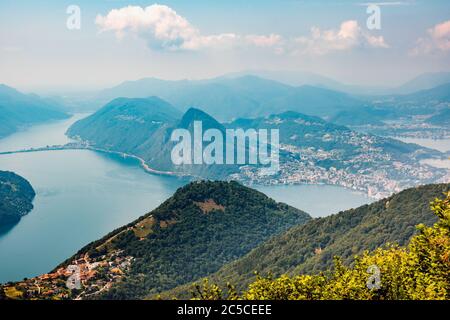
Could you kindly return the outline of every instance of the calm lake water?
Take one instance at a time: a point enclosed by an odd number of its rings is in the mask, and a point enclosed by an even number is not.
[[[171,195],[179,187],[186,183],[184,179],[152,175],[144,172],[136,160],[85,150],[64,150],[0,155],[0,170],[8,170],[16,172],[30,181],[37,193],[34,203],[34,209],[15,226],[7,230],[0,230],[0,282],[14,281],[48,272],[61,262],[75,253],[86,244],[103,236],[116,228],[128,223],[155,208]],[[367,197],[344,188],[329,186],[299,186],[261,187],[257,188],[278,201],[282,201],[299,208],[315,216],[323,216],[370,202]],[[66,130],[75,120],[80,119],[84,115],[77,115],[70,119],[33,127],[0,140],[0,151],[8,151],[26,148],[65,143],[70,141],[64,134]]]
[[[351,208],[355,208],[374,201],[361,193],[337,186],[323,185],[284,185],[282,186],[255,186],[254,188],[264,193],[270,197],[280,202],[283,202],[300,209],[308,213],[314,217],[323,217]]]
[[[450,169],[450,159],[424,159],[426,160],[421,160],[420,163],[426,164],[439,168]]]
[[[413,143],[443,152],[445,152],[450,151],[450,139],[437,139],[415,138],[409,138],[395,137],[395,139],[399,140],[406,143]]]
[[[70,125],[79,120],[89,115],[90,114],[77,114],[68,119],[61,121],[56,121],[38,125],[30,127],[26,130],[11,135],[4,139],[0,139],[0,152],[13,151],[32,148],[43,147],[49,145],[59,145],[66,144],[72,140],[66,136],[65,133]]]

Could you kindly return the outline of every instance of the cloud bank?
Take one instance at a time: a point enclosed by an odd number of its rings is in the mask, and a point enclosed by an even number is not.
[[[307,53],[319,55],[325,54],[331,51],[338,51],[349,50],[358,47],[363,47],[388,48],[387,44],[382,36],[372,36],[362,31],[357,22],[358,21],[350,20],[342,23],[339,29],[335,30],[325,30],[323,31],[316,27],[311,28],[311,35],[307,37],[299,37],[294,40],[299,45],[297,50],[301,53]]]
[[[411,52],[412,55],[430,54],[442,52],[446,53],[450,51],[450,20],[449,20],[436,25],[427,30],[427,36],[417,39],[416,46]]]
[[[322,31],[317,27],[312,27],[310,36],[303,36],[295,38],[285,39],[280,35],[274,33],[263,35],[250,34],[244,35],[233,33],[224,33],[208,35],[204,35],[185,18],[169,7],[164,5],[154,4],[144,8],[137,6],[130,6],[111,10],[106,16],[98,15],[95,21],[101,32],[114,32],[118,38],[122,38],[128,34],[133,34],[145,40],[150,48],[157,50],[177,51],[182,50],[223,49],[252,47],[273,49],[275,53],[308,54],[322,55],[332,51],[348,50],[357,47],[388,48],[382,36],[375,37],[363,32],[356,21],[346,21],[341,24],[339,29]]]

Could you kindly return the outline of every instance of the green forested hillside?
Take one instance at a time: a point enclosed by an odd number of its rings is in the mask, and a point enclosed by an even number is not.
[[[284,204],[278,203],[261,193],[234,182],[194,182],[180,189],[158,208],[134,222],[109,234],[104,238],[85,247],[74,257],[68,260],[66,264],[87,254],[91,257],[100,256],[116,250],[123,250],[123,254],[134,258],[131,269],[123,280],[104,293],[96,297],[119,299],[140,298],[149,293],[157,293],[191,281],[216,271],[224,264],[242,256],[273,235],[282,232],[292,226],[304,223],[311,218],[308,214]]]
[[[240,290],[255,279],[254,272],[256,271],[263,275],[271,274],[277,276],[284,274],[317,273],[333,266],[333,256],[340,256],[345,264],[350,264],[353,260],[354,256],[362,254],[365,250],[373,250],[388,243],[405,245],[416,231],[415,226],[420,223],[432,225],[436,220],[429,207],[432,200],[450,190],[450,184],[438,184],[418,187],[406,190],[386,199],[354,209],[323,218],[314,219],[303,225],[296,226],[281,234],[272,238],[256,248],[243,257],[222,267],[218,272],[209,276],[212,281],[222,285],[228,282],[236,284]],[[193,285],[187,285],[162,295],[167,298],[176,295],[187,297]]]
[[[355,257],[353,266],[344,265],[339,257],[334,257],[334,268],[318,274],[310,275],[304,274],[293,276],[283,275],[277,278],[258,276],[241,295],[232,284],[228,284],[226,289],[214,284],[210,284],[206,278],[202,285],[197,285],[194,294],[197,299],[226,299],[273,300],[444,300],[450,299],[450,192],[430,202],[430,208],[438,220],[432,227],[421,224],[417,225],[418,234],[413,236],[407,246],[390,245],[370,252],[366,250],[362,255]]]
[[[156,97],[138,99],[118,98],[110,102],[95,113],[88,117],[78,121],[69,128],[67,134],[73,137],[80,136],[83,140],[87,140],[99,147],[125,152],[133,152],[141,145],[150,140],[154,142],[164,129],[173,125],[181,115],[179,111],[166,102]]]
[[[23,178],[12,172],[0,171],[0,228],[6,226],[14,224],[18,222],[22,216],[27,214],[33,207],[32,203],[35,193],[29,182]]]

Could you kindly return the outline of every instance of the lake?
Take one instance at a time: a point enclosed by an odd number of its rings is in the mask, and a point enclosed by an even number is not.
[[[419,145],[425,147],[437,150],[443,152],[445,152],[450,151],[450,139],[439,139],[419,138],[415,138],[397,137],[393,137],[393,138],[401,141],[407,143],[414,143]]]
[[[68,119],[60,121],[54,121],[43,124],[36,125],[28,128],[26,130],[18,132],[3,139],[0,139],[0,152],[21,150],[22,149],[26,149],[42,147],[49,145],[61,145],[73,141],[65,135],[65,133],[70,125],[90,114],[77,114]]]
[[[0,230],[0,282],[14,281],[48,272],[90,242],[100,238],[116,228],[126,224],[155,208],[171,195],[176,189],[185,184],[186,180],[174,177],[152,175],[144,172],[137,160],[114,155],[85,150],[63,150],[0,155],[0,170],[14,171],[29,180],[36,192],[33,210],[16,225],[8,230]],[[363,195],[340,187],[307,185],[295,186],[264,186],[257,189],[278,200],[299,208],[315,216],[324,216],[342,210],[358,206],[373,201]],[[71,124],[86,115],[75,115],[71,119],[35,126],[0,140],[0,151],[9,151],[26,148],[65,143],[71,141],[63,134]]]
[[[254,188],[264,193],[270,197],[280,202],[283,202],[300,209],[308,213],[314,217],[322,217],[351,208],[355,208],[365,204],[375,201],[367,197],[359,192],[350,190],[339,186],[323,185],[283,185],[281,186],[254,186]]]

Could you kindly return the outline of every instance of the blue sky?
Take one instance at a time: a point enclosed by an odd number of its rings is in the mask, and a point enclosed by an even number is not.
[[[450,71],[450,2],[442,0],[380,0],[381,30],[368,30],[367,25],[366,1],[287,0],[207,1],[157,1],[158,5],[151,1],[82,0],[60,1],[19,1],[1,0],[0,8],[0,82],[26,90],[42,91],[49,90],[80,90],[107,87],[123,81],[150,76],[168,79],[195,79],[211,77],[226,73],[252,69],[307,71],[325,75],[346,83],[362,85],[397,85],[423,72]],[[81,30],[67,30],[66,23],[68,16],[66,10],[69,5],[77,5],[81,10]]]

